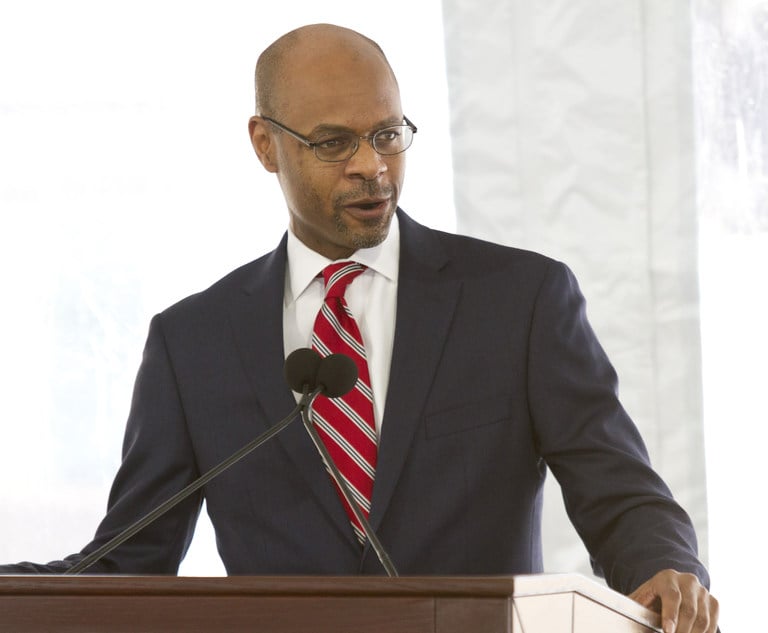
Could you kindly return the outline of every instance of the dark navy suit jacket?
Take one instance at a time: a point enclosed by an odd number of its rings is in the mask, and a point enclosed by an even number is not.
[[[596,569],[613,588],[626,593],[664,567],[694,572],[707,584],[706,572],[697,559],[694,533],[689,520],[651,468],[640,435],[616,398],[616,376],[586,319],[584,301],[572,274],[564,265],[540,255],[427,229],[399,211],[401,243],[396,332],[370,520],[401,574],[516,574],[542,571],[541,510],[546,464],[561,484],[568,513],[588,549]],[[91,551],[286,415],[296,403],[283,378],[282,308],[286,260],[285,238],[275,251],[235,271],[205,291],[182,301],[153,318],[136,385],[124,443],[124,459],[111,492],[108,512],[87,552]],[[224,564],[229,574],[380,574],[384,572],[370,548],[360,549],[334,488],[299,421],[203,489]],[[202,497],[198,495],[164,516],[92,568],[90,572],[175,573],[191,539]],[[81,553],[62,563],[26,568],[53,572],[81,557]]]

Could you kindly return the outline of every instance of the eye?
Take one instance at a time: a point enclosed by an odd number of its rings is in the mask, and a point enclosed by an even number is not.
[[[345,135],[338,135],[336,136],[326,137],[314,142],[319,149],[329,151],[337,151],[342,150],[349,146],[353,141],[352,137]]]
[[[378,142],[391,143],[397,141],[401,135],[399,128],[392,128],[379,131],[376,135],[376,139]]]

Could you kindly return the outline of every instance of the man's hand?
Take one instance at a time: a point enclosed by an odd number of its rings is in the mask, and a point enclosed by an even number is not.
[[[718,611],[718,602],[699,582],[697,577],[692,574],[678,572],[669,569],[658,573],[635,590],[629,597],[646,607],[661,613],[661,622],[664,633],[715,633],[717,629]]]

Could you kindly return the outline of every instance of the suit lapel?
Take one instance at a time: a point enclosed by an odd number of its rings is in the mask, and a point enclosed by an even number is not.
[[[406,459],[413,436],[418,426],[448,331],[460,290],[461,283],[445,274],[448,258],[433,232],[417,224],[400,211],[401,246],[396,329],[388,390],[373,493],[370,521],[374,531],[381,524]]]
[[[245,369],[264,414],[258,431],[262,432],[282,419],[295,405],[294,397],[284,380],[282,369],[284,362],[282,315],[286,264],[286,242],[285,237],[276,250],[255,264],[254,274],[245,287],[241,296],[242,303],[232,308],[230,316],[236,342]],[[297,472],[301,473],[331,519],[352,545],[357,546],[357,541],[348,519],[321,461],[299,418],[295,419],[275,440],[281,444],[289,456]]]
[[[262,407],[264,415],[263,427],[267,428],[286,415],[294,403],[292,396],[279,371],[284,361],[282,330],[282,299],[284,290],[285,258],[285,239],[276,250],[255,263],[252,275],[230,311],[230,319],[238,349],[244,368],[253,387],[255,395]]]

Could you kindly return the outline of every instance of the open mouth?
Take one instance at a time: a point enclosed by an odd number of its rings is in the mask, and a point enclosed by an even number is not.
[[[351,209],[357,209],[363,211],[370,211],[379,210],[385,208],[388,203],[388,199],[376,200],[362,200],[351,203],[345,206]]]

